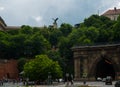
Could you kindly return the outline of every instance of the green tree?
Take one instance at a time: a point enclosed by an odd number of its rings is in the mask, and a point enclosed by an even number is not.
[[[62,36],[62,32],[60,30],[56,29],[52,29],[50,32],[49,42],[50,42],[52,46],[56,47],[58,45],[60,37]]]
[[[27,77],[31,80],[42,80],[43,81],[47,79],[48,77],[49,71],[53,79],[62,77],[62,73],[61,68],[58,63],[59,62],[55,62],[50,59],[49,59],[47,55],[38,55],[35,57],[36,58],[28,62],[24,65],[24,70],[26,78]]]
[[[102,25],[98,28],[106,30],[107,29],[111,29],[113,24],[116,22],[112,20],[111,21],[108,17],[102,16],[100,16],[100,21],[101,19]]]
[[[87,38],[91,40],[92,42],[96,42],[95,41],[99,35],[99,30],[96,28],[91,26],[91,27],[88,28],[84,30],[84,32]]]
[[[26,35],[24,34],[19,34],[17,35],[16,35],[9,37],[10,45],[10,52],[11,58],[17,58],[17,59],[24,56],[24,45],[25,47],[24,42],[26,39]]]
[[[78,41],[80,37],[84,36],[85,35],[83,30],[85,30],[83,28],[85,27],[82,28],[74,29],[73,30],[69,35],[68,38],[69,40],[69,42],[72,46],[76,45],[80,45],[79,41]]]
[[[120,16],[119,16],[116,23],[113,25],[114,33],[114,39],[112,39],[116,42],[119,42],[120,40]]]
[[[50,33],[51,33],[49,29],[45,27],[46,28],[41,28],[40,31],[41,35],[42,34],[48,41],[50,37]]]
[[[30,35],[34,32],[33,31],[32,27],[31,27],[27,25],[23,25],[23,27],[22,25],[20,31],[22,34],[26,34]]]
[[[19,34],[19,30],[10,30],[5,32],[7,32],[7,33],[11,35],[15,35]]]
[[[84,20],[84,23],[86,27],[88,27],[93,26],[98,28],[102,25],[102,21],[100,20],[100,16],[96,15],[91,15],[90,17]]]
[[[96,40],[95,42],[98,43],[102,43],[100,44],[104,43],[109,42],[110,37],[111,37],[108,31],[111,31],[109,30],[103,29],[99,29],[99,35]]]
[[[84,35],[80,37],[77,41],[79,43],[78,46],[81,45],[82,46],[89,45],[93,45],[93,42],[88,38]]]
[[[0,40],[0,58],[3,59],[7,59],[11,58],[9,53],[10,51],[10,43],[6,40]]]
[[[10,35],[6,32],[2,31],[0,31],[0,58],[4,59],[4,58],[8,59],[11,58],[9,53],[10,51],[10,43],[9,39]]]
[[[18,59],[18,67],[19,73],[23,71],[25,63],[27,62],[26,58],[22,58]]]
[[[50,43],[42,36],[44,35],[38,34],[37,33],[32,36],[31,37],[32,44],[31,49],[32,47],[32,54],[35,55],[43,54],[48,50],[50,49]],[[29,47],[30,47],[30,46],[29,45]]]
[[[72,25],[64,23],[62,25],[61,23],[60,30],[63,34],[65,37],[69,35],[72,31]]]
[[[92,26],[97,28],[108,29],[110,28],[113,23],[114,25],[114,21],[113,21],[108,18],[104,16],[95,15],[91,15],[89,18],[85,19],[83,24],[87,27],[91,27]]]
[[[60,54],[59,50],[51,50],[47,52],[48,57],[54,61],[57,61],[60,66],[61,66],[62,70],[63,72],[64,70],[65,65],[64,67],[65,62],[65,58],[61,57]]]
[[[63,65],[64,69],[63,67],[64,72],[74,73],[73,72],[73,56],[71,48],[72,48],[73,44],[71,43],[70,42],[68,38],[62,37],[60,40],[59,47],[59,51],[61,56],[64,60]]]

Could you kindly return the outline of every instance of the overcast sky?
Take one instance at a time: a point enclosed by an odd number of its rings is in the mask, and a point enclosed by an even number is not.
[[[68,23],[73,25],[77,23],[83,22],[84,19],[92,15],[93,14],[101,14],[105,12],[107,10],[115,7],[120,8],[120,0],[0,0],[0,15],[4,20],[8,26],[19,26],[23,25],[38,26],[42,26],[47,25],[45,26],[52,25],[53,21],[52,18],[59,18],[59,20],[57,21],[59,25],[62,23]]]

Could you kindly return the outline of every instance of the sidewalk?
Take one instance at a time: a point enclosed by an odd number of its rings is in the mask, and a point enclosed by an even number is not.
[[[50,85],[31,85],[28,87],[77,87],[81,85],[84,85],[83,81],[77,81],[79,82],[74,82],[73,86],[72,84],[71,86],[70,82],[68,86],[66,82],[65,84],[63,83],[57,83]],[[114,87],[115,82],[114,80],[112,85],[105,85],[105,82],[102,82],[98,81],[100,82],[96,81],[92,81],[94,82],[88,81],[87,81],[85,85],[91,86],[94,87],[109,87],[107,86],[112,87]],[[5,83],[3,84],[5,85],[1,86],[0,87],[26,87],[28,86],[23,86],[23,84],[19,83],[14,83],[16,84],[10,83]]]
[[[28,87],[65,87],[66,84],[62,83],[58,83],[58,84],[46,85],[42,85],[30,86]],[[23,85],[23,87],[24,87],[24,86]]]

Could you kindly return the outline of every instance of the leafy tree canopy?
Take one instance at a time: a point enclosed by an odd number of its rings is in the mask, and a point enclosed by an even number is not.
[[[28,62],[24,65],[24,70],[26,78],[27,77],[31,80],[42,80],[43,81],[47,79],[48,78],[48,74],[50,74],[52,78],[53,79],[62,77],[62,73],[61,68],[58,63],[59,62],[55,62],[50,59],[49,59],[47,55],[38,55],[35,57],[36,58]]]

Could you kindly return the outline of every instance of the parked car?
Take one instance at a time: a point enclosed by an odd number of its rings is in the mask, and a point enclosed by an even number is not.
[[[105,82],[106,80],[106,78],[103,78],[102,81]]]
[[[97,77],[97,81],[102,81],[102,78],[101,77]]]
[[[118,81],[116,81],[115,86],[116,87],[120,87],[120,80]]]
[[[27,85],[35,85],[35,82],[33,81],[28,81]]]
[[[105,84],[108,85],[112,85],[112,77],[111,76],[107,76],[106,79]]]

